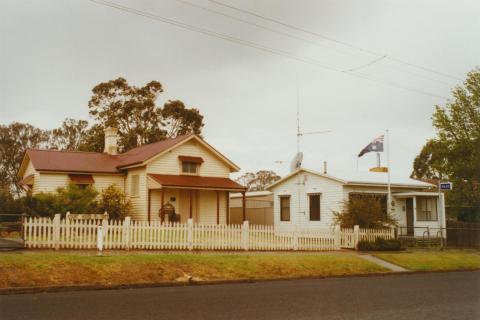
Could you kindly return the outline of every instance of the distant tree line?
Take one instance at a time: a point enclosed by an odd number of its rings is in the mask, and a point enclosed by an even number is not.
[[[66,118],[60,127],[52,130],[44,130],[27,123],[14,122],[8,125],[0,125],[0,189],[9,191],[18,197],[23,191],[18,184],[17,173],[25,152],[29,148],[35,148],[102,152],[104,148],[104,129],[109,126],[118,128],[119,140],[119,151],[124,152],[135,147],[189,133],[201,134],[204,125],[203,117],[197,108],[187,108],[181,100],[169,100],[162,106],[156,105],[156,100],[163,91],[162,85],[157,81],[152,81],[141,87],[132,86],[122,77],[96,85],[92,90],[92,96],[88,104],[91,121]]]

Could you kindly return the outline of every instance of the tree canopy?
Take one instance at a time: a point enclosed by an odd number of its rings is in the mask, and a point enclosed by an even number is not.
[[[49,137],[48,131],[44,131],[29,124],[23,123],[15,122],[8,125],[0,125],[0,186],[6,187],[18,195],[21,191],[17,184],[17,173],[22,161],[25,151],[30,148],[44,148],[48,147]]]
[[[282,178],[273,171],[265,170],[260,170],[255,173],[251,172],[248,172],[236,179],[236,181],[244,185],[248,188],[248,191],[260,191],[264,190],[271,184]]]
[[[442,106],[437,106],[432,118],[434,127],[437,133],[435,138],[428,141],[414,161],[413,178],[422,179],[437,179],[453,181],[454,186],[453,190],[446,193],[447,210],[450,216],[467,221],[480,221],[480,93],[480,68],[469,73],[463,85],[453,89],[453,99]]]
[[[141,87],[131,86],[123,77],[96,85],[92,90],[93,94],[88,104],[90,115],[103,127],[117,127],[120,140],[118,149],[122,152],[138,146],[174,137],[191,132],[199,135],[203,126],[203,117],[197,108],[186,108],[183,102],[177,100],[169,101],[161,108],[154,103],[163,91],[162,85],[157,81],[152,81]]]
[[[52,130],[45,130],[35,127],[30,124],[14,122],[8,125],[0,125],[0,187],[7,187],[17,194],[23,193],[18,184],[17,173],[26,150],[32,148],[103,152],[104,146],[104,129],[110,126],[117,127],[119,135],[119,151],[123,152],[135,147],[189,133],[200,134],[204,125],[203,117],[197,108],[187,108],[182,101],[178,100],[167,101],[162,108],[156,105],[156,100],[163,91],[162,85],[157,81],[151,81],[142,87],[130,86],[125,78],[119,78],[96,85],[92,90],[92,96],[88,104],[89,112],[93,120],[90,124],[87,120],[66,118],[60,126]]]

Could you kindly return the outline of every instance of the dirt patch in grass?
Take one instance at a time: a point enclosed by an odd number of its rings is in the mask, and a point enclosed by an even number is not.
[[[480,269],[480,251],[470,250],[447,250],[445,251],[419,251],[396,253],[375,253],[374,255],[382,259],[401,266],[410,270],[417,271],[470,270]]]
[[[178,281],[184,281],[189,277],[201,281],[221,280],[258,279],[270,279],[361,274],[388,272],[388,270],[350,254],[340,254],[336,253],[326,254],[235,254],[143,254],[100,256],[92,256],[76,254],[65,254],[50,252],[35,253],[29,252],[0,254],[0,288],[81,285],[99,285],[106,286],[113,285],[148,284]]]

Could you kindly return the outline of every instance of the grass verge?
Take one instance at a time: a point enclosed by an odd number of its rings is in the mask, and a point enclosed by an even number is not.
[[[374,255],[379,258],[398,265],[413,271],[436,271],[459,270],[471,270],[480,269],[480,252],[472,250],[448,250],[444,251],[418,251],[395,253],[375,253]]]
[[[161,254],[142,254],[99,256],[88,256],[77,254],[65,254],[50,252],[24,252],[20,253],[0,253],[0,288],[32,287],[83,285],[98,285],[103,286],[148,284],[186,281],[186,274],[192,276],[197,281],[234,280],[250,280],[351,275],[388,272],[388,270],[352,255],[331,253],[319,254]]]

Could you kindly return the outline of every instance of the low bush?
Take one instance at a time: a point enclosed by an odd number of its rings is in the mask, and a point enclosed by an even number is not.
[[[117,219],[122,219],[129,214],[131,205],[123,191],[114,185],[109,186],[100,193],[92,186],[86,186],[84,187],[72,184],[62,188],[58,188],[55,193],[40,193],[33,195],[29,194],[24,197],[19,199],[23,207],[22,211],[29,215],[47,217],[53,218],[57,213],[63,216],[68,212],[75,214],[91,214],[108,212],[110,218]]]
[[[358,242],[358,247],[357,245],[358,250],[363,251],[398,251],[402,249],[400,240],[391,239],[387,240],[388,239],[378,238],[373,242],[371,241],[365,241],[363,240]]]
[[[112,185],[105,189],[104,189],[100,195],[100,198],[98,202],[98,207],[101,212],[108,212],[110,219],[124,219],[129,213],[131,208],[131,204],[124,192],[114,185]]]

